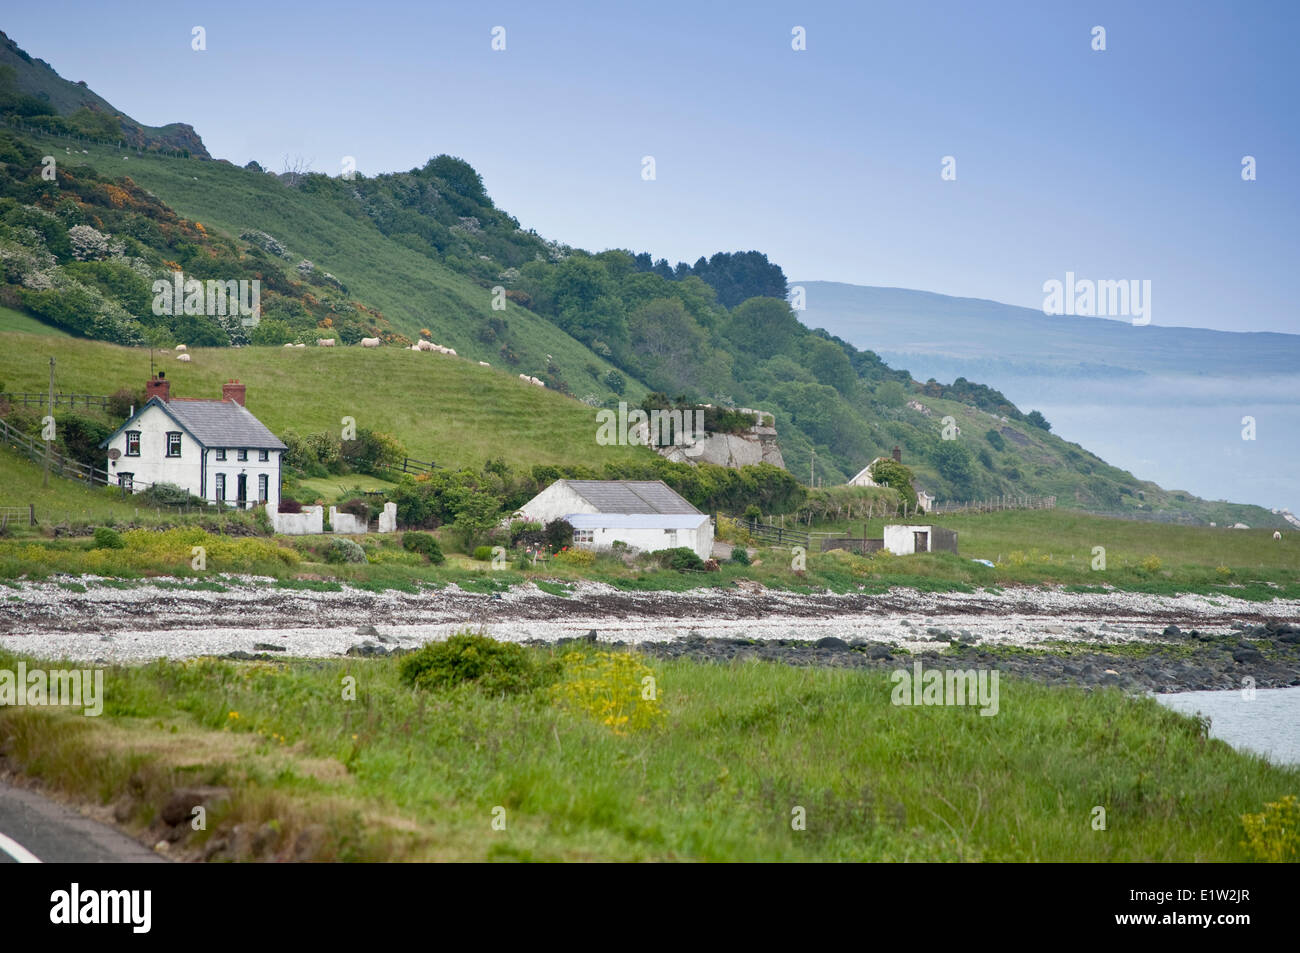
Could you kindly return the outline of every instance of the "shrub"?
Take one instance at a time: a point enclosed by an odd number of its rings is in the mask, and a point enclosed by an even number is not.
[[[303,510],[303,504],[298,501],[291,498],[282,498],[278,508],[278,512],[283,513],[301,513]]]
[[[1152,555],[1143,559],[1140,564],[1142,570],[1148,573],[1154,573],[1159,571],[1162,567],[1162,562],[1159,557]]]
[[[751,564],[751,560],[746,548],[737,544],[732,550],[730,561],[735,564],[747,566]]]
[[[95,549],[124,549],[126,544],[121,535],[115,530],[104,526],[95,528],[93,536]]]
[[[138,408],[144,405],[143,394],[124,386],[108,397],[108,411],[111,416],[124,419],[129,416],[132,407]]]
[[[147,505],[158,506],[205,505],[205,501],[190,494],[188,490],[174,484],[162,482],[155,484],[137,495],[137,499]]]
[[[399,664],[399,675],[404,683],[420,689],[439,690],[469,684],[489,694],[513,695],[531,691],[555,679],[555,665],[543,665],[523,646],[513,643],[503,643],[479,634],[457,633],[444,642],[432,642],[402,658]]]
[[[354,541],[344,538],[333,538],[327,546],[324,555],[326,561],[334,564],[349,563],[365,563],[367,560],[364,549]]]
[[[423,555],[430,563],[440,564],[446,560],[436,539],[432,534],[421,532],[407,532],[403,534],[402,545],[405,550]]]
[[[743,514],[744,520],[755,522],[761,521],[761,510],[756,504],[749,504],[745,509]]]
[[[543,531],[546,545],[552,553],[560,551],[566,547],[572,547],[574,536],[574,526],[564,519],[557,519],[546,524]]]
[[[1277,802],[1266,803],[1261,813],[1243,815],[1241,819],[1246,837],[1243,845],[1259,860],[1267,862],[1300,862],[1300,804],[1295,795],[1287,795]]]
[[[472,555],[475,560],[482,561],[489,561],[492,556],[492,547],[485,545],[480,545],[475,548]]]
[[[562,678],[552,689],[552,697],[560,706],[595,719],[620,735],[652,728],[661,723],[663,714],[659,701],[655,673],[639,654],[624,652],[598,652],[590,654],[571,652],[562,657]]]
[[[1232,569],[1225,565],[1217,566],[1215,572],[1220,578],[1229,579],[1232,577],[1233,573]]]
[[[590,550],[569,548],[561,551],[555,557],[558,562],[577,567],[591,567],[595,561],[595,553]]]
[[[362,497],[354,497],[347,500],[337,507],[338,511],[344,513],[357,517],[369,519],[371,512],[371,507],[369,501]]]
[[[656,556],[661,566],[678,571],[699,570],[704,569],[704,561],[691,549],[687,547],[677,547],[657,552]]]

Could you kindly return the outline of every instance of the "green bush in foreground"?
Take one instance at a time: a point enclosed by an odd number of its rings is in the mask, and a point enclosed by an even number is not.
[[[95,528],[93,536],[95,549],[124,549],[126,544],[120,533],[111,528],[102,526]]]
[[[751,564],[751,559],[746,548],[742,545],[737,545],[733,547],[730,559],[731,562],[740,565],[747,566]]]
[[[554,680],[557,673],[555,665],[543,665],[523,646],[513,643],[502,643],[481,634],[459,633],[442,642],[429,643],[400,661],[399,672],[403,682],[418,688],[433,690],[452,688],[462,684],[470,684],[491,695],[514,695],[531,691]]]
[[[405,550],[422,555],[431,563],[440,564],[445,561],[445,557],[441,550],[436,538],[431,534],[423,532],[407,532],[403,534],[402,545]]]
[[[492,557],[492,546],[480,545],[475,548],[473,552],[473,559],[480,561],[489,561]]]

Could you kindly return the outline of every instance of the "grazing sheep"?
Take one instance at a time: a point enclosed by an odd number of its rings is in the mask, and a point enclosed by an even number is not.
[[[186,353],[178,354],[176,360],[184,362],[191,362],[191,356]]]
[[[328,339],[317,339],[317,346],[322,347],[333,347],[335,344],[335,340],[332,338]]]
[[[175,346],[175,350],[179,352],[183,352],[187,350],[187,346],[184,344],[179,344]]]
[[[425,351],[432,351],[437,349],[438,346],[427,340],[421,340],[412,345],[412,350]]]
[[[363,337],[360,341],[360,345],[363,347],[378,347],[381,343],[381,339],[377,337]]]
[[[293,348],[295,345],[292,343],[286,343],[282,346],[285,348]]]
[[[1282,538],[1280,531],[1275,531],[1273,535],[1273,539],[1280,541]]]
[[[487,362],[483,361],[479,361],[478,364],[481,366],[490,367],[491,365]]]
[[[296,348],[305,348],[307,344],[303,343],[295,343],[293,346]]]
[[[537,386],[544,387],[546,386],[543,381],[535,377],[523,374],[518,374],[520,379],[533,384]]]

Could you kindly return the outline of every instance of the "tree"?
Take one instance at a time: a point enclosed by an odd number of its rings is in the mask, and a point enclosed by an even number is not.
[[[955,440],[940,440],[933,445],[930,455],[931,461],[939,473],[949,484],[958,496],[967,497],[973,494],[975,473],[971,453],[963,444]]]
[[[1047,431],[1051,431],[1051,425],[1039,411],[1033,410],[1025,417],[1026,421],[1031,425]]]
[[[766,360],[779,353],[787,353],[797,339],[805,330],[785,300],[774,298],[751,298],[733,309],[724,333],[739,349]]]
[[[465,495],[457,506],[452,526],[459,537],[464,551],[471,552],[475,545],[489,533],[500,522],[500,501],[494,497],[478,491],[471,491]]]
[[[876,461],[871,467],[870,474],[873,480],[878,484],[889,487],[898,492],[902,501],[912,508],[917,507],[917,496],[912,483],[912,470],[895,460],[885,458]]]

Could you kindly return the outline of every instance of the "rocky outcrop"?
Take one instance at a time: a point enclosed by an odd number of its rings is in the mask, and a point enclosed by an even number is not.
[[[740,408],[755,415],[756,424],[743,433],[711,433],[687,446],[670,445],[657,448],[661,455],[674,462],[698,463],[702,462],[738,469],[744,466],[768,463],[785,469],[785,465],[778,441],[774,418],[771,414]]]

